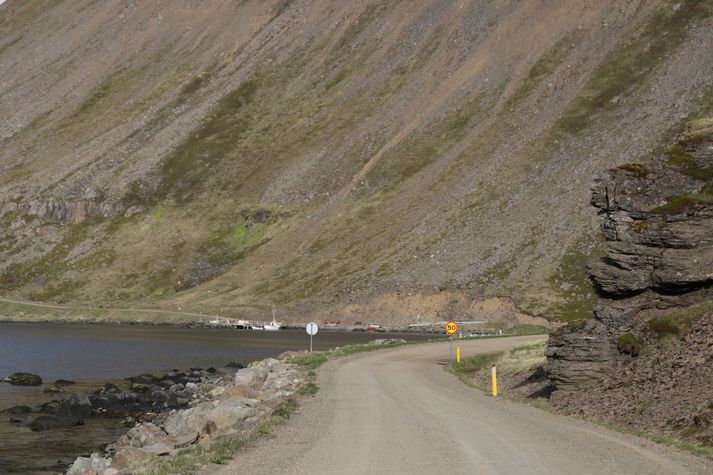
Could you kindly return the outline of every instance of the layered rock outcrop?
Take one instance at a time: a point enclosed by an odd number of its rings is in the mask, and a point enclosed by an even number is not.
[[[570,389],[604,376],[612,366],[626,357],[632,350],[622,343],[622,337],[658,309],[691,305],[710,298],[713,284],[713,119],[703,119],[690,124],[674,145],[648,163],[623,165],[610,171],[594,183],[591,202],[603,217],[603,231],[607,246],[606,256],[588,266],[588,273],[600,297],[592,317],[582,325],[568,328],[551,338],[548,345],[546,370],[557,389]]]
[[[121,203],[103,202],[98,202],[90,200],[66,200],[50,198],[48,199],[33,199],[7,203],[0,205],[0,216],[13,212],[18,212],[26,215],[37,216],[47,221],[63,224],[79,222],[87,218],[96,216],[106,218],[115,216],[125,212],[125,208]]]

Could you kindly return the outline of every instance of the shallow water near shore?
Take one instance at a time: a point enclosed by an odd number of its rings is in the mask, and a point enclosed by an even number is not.
[[[0,382],[0,411],[18,404],[31,406],[63,396],[43,393],[43,389],[57,379],[77,380],[77,385],[65,388],[69,391],[89,393],[106,381],[118,380],[145,372],[161,373],[176,369],[184,370],[193,367],[220,367],[231,361],[249,362],[277,355],[288,350],[308,349],[309,337],[303,330],[287,330],[272,332],[226,329],[195,329],[153,326],[1,323],[0,328],[0,377],[21,371],[41,375],[45,384],[39,387],[19,387]],[[0,473],[58,473],[76,457],[102,447],[128,430],[116,420],[89,419],[85,426],[35,433],[25,427],[9,424],[10,415],[0,413]],[[359,332],[336,332],[322,331],[314,337],[314,348],[318,350],[365,342],[385,336]],[[435,335],[391,334],[387,336],[414,340],[431,338]]]

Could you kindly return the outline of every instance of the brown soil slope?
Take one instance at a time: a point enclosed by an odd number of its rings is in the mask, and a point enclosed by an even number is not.
[[[581,318],[589,314],[591,298],[582,263],[598,251],[588,199],[590,181],[602,170],[641,158],[665,141],[684,119],[696,116],[711,106],[713,67],[713,7],[708,1],[597,1],[493,2],[276,0],[137,2],[113,0],[8,0],[0,10],[0,291],[32,299],[104,303],[127,302],[240,314],[257,314],[275,303],[292,311],[340,312],[355,305],[377,309],[368,302],[409,300],[409,308],[427,307],[442,315],[488,296],[513,296],[521,309],[555,318]],[[389,318],[411,318],[389,309]],[[445,289],[452,298],[437,297]]]

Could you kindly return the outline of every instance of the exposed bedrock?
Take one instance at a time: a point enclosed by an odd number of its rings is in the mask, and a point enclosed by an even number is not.
[[[38,216],[48,221],[62,224],[78,222],[90,217],[98,217],[109,218],[120,214],[124,212],[125,208],[122,204],[106,202],[98,202],[87,200],[66,200],[50,198],[48,199],[34,199],[23,201],[0,204],[0,216],[13,212],[18,212],[25,215]]]
[[[551,338],[547,350],[547,371],[557,389],[569,389],[602,377],[612,366],[625,357],[616,340],[637,325],[650,310],[691,305],[710,298],[713,281],[713,120],[705,119],[690,123],[687,130],[672,147],[646,164],[628,164],[609,171],[595,182],[592,189],[592,204],[603,218],[602,230],[607,244],[606,257],[588,265],[588,274],[599,295],[593,317],[582,324],[568,327]]]

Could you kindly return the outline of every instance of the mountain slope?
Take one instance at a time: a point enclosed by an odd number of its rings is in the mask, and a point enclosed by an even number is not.
[[[278,1],[137,3],[124,1],[65,0],[61,2],[12,0],[0,7],[0,110],[0,183],[2,292],[40,300],[138,304],[255,314],[275,304],[295,312],[359,317],[374,314],[395,322],[410,321],[425,307],[424,317],[516,315],[517,311],[499,300],[483,311],[483,297],[513,297],[521,310],[560,320],[587,317],[593,301],[582,263],[600,251],[588,202],[589,183],[601,170],[639,159],[667,141],[683,120],[704,112],[711,104],[713,9],[707,1],[567,2],[376,2]]]

